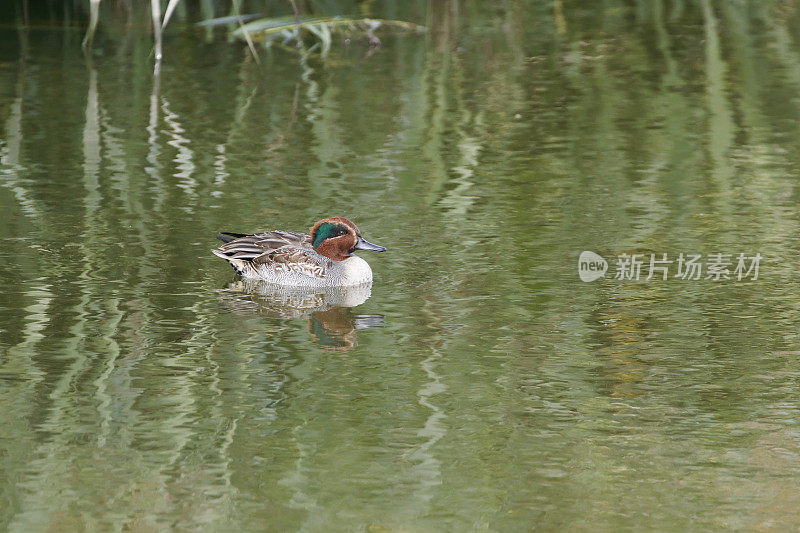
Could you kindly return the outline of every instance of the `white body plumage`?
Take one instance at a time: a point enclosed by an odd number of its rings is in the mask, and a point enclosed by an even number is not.
[[[331,287],[359,285],[371,282],[373,278],[370,266],[364,259],[354,255],[342,261],[334,261],[319,255],[319,261],[310,261],[291,264],[274,262],[261,264],[257,264],[248,261],[228,258],[216,253],[221,257],[227,259],[244,278],[264,281],[278,285],[305,287]]]

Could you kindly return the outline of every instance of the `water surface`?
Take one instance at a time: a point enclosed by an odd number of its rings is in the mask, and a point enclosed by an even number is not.
[[[81,52],[82,27],[67,26],[0,27],[0,529],[402,531],[637,530],[792,529],[800,528],[800,438],[799,229],[800,17],[786,2],[705,2],[410,3],[402,8],[376,1],[372,15],[411,19],[431,27],[427,35],[384,36],[382,49],[336,42],[327,58],[278,49],[254,62],[243,45],[176,25],[167,38],[160,81],[153,80],[149,39],[142,28],[102,27],[88,59]],[[339,215],[354,219],[367,239],[390,249],[384,254],[361,253],[376,273],[370,295],[354,307],[281,299],[238,282],[230,268],[210,253],[216,231],[306,230],[319,218]],[[626,280],[613,279],[617,256],[631,254],[762,254],[758,280],[679,279]],[[578,254],[594,250],[610,262],[607,278],[584,284],[577,275]]]

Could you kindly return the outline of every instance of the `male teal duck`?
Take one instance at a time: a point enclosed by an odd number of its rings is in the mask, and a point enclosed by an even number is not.
[[[372,282],[372,271],[366,260],[352,254],[357,250],[363,250],[383,252],[387,248],[366,242],[354,222],[342,217],[333,217],[317,221],[308,234],[277,230],[252,234],[224,232],[216,238],[226,243],[219,248],[211,251],[216,255],[228,261],[237,273],[248,279],[256,279],[284,286],[326,287],[351,286]]]

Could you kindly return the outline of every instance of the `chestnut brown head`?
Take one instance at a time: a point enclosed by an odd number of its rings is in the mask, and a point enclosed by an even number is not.
[[[334,217],[321,220],[311,228],[312,247],[320,254],[336,261],[342,261],[350,257],[355,250],[386,251],[384,247],[373,244],[363,239],[356,225],[348,219],[341,217]]]

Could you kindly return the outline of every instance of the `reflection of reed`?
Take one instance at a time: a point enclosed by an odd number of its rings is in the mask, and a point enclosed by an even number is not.
[[[100,142],[99,107],[97,88],[97,73],[95,68],[89,63],[89,81],[85,114],[85,121],[83,133],[83,179],[86,190],[84,201],[86,208],[87,227],[92,228],[96,221],[92,219],[100,203],[99,179],[101,152]]]
[[[423,155],[433,167],[429,170],[429,191],[427,195],[427,203],[432,204],[447,179],[447,171],[443,156],[445,150],[443,138],[445,130],[448,107],[447,82],[450,74],[451,52],[451,36],[455,29],[455,23],[452,19],[457,11],[455,2],[433,3],[431,16],[437,21],[432,24],[432,37],[434,41],[434,48],[430,50],[426,61],[431,79],[429,83],[428,93],[433,95],[429,100],[429,107],[428,126],[425,140],[421,148]]]
[[[21,332],[21,339],[17,344],[7,348],[0,362],[0,375],[16,378],[12,381],[4,381],[4,386],[0,391],[0,398],[3,398],[3,405],[12,406],[24,412],[28,412],[35,407],[36,386],[45,379],[47,373],[32,362],[31,354],[36,353],[38,345],[45,338],[43,333],[52,320],[51,304],[54,297],[51,285],[39,284],[23,292],[22,302],[28,301],[33,302],[22,308],[25,312],[25,322]],[[3,426],[11,430],[20,426],[9,422]],[[15,416],[11,409],[5,409],[1,411],[5,415]],[[10,382],[17,385],[9,386]]]
[[[345,158],[352,152],[343,141],[343,133],[339,108],[340,88],[332,83],[325,83],[320,92],[320,84],[315,78],[317,73],[311,64],[311,53],[301,49],[300,64],[303,69],[301,79],[306,86],[305,95],[306,120],[310,125],[314,137],[309,151],[315,155],[317,164],[308,169],[307,174],[310,194],[314,197],[312,201],[331,201],[331,196],[342,187],[341,169]]]
[[[0,163],[3,174],[2,185],[12,191],[23,212],[35,221],[41,220],[40,210],[36,202],[20,184],[20,177],[19,173],[22,169],[19,164],[20,146],[22,135],[21,123],[22,119],[22,98],[18,96],[12,100],[9,116],[5,124],[4,141],[0,149]],[[18,82],[18,92],[22,91],[23,77]]]
[[[446,416],[443,410],[432,401],[432,397],[447,390],[436,370],[442,356],[437,350],[433,350],[430,356],[420,362],[420,366],[429,380],[417,392],[420,405],[430,410],[430,414],[426,419],[422,428],[417,431],[417,435],[424,440],[407,458],[417,462],[414,468],[420,485],[418,495],[424,502],[430,502],[434,497],[433,488],[442,484],[441,461],[435,456],[433,446],[446,435],[447,429],[443,422]]]
[[[229,147],[238,137],[243,131],[244,126],[253,101],[258,91],[257,85],[248,90],[246,83],[241,83],[237,97],[237,103],[235,116],[231,123],[225,142],[216,145],[216,150],[217,154],[214,159],[215,176],[214,181],[215,187],[221,188],[225,183],[230,174],[227,170],[228,158],[227,152]],[[223,191],[216,191],[214,196],[221,196]]]
[[[4,378],[0,393],[0,401],[4,407],[0,412],[0,422],[3,427],[3,436],[7,443],[13,442],[14,446],[4,445],[2,465],[6,485],[1,489],[7,503],[0,506],[4,511],[0,517],[0,526],[5,530],[13,530],[13,525],[36,517],[40,511],[35,505],[28,507],[27,503],[32,499],[39,504],[37,490],[28,490],[28,486],[17,483],[12,484],[12,480],[24,479],[23,474],[30,467],[35,474],[41,474],[33,468],[31,451],[37,447],[39,439],[36,430],[28,420],[36,416],[37,400],[41,388],[47,377],[46,369],[41,369],[34,363],[32,355],[37,353],[40,343],[45,339],[44,332],[51,322],[53,315],[51,304],[54,296],[49,285],[38,285],[23,292],[21,302],[28,300],[34,302],[22,308],[26,315],[20,342],[7,348],[0,359],[0,377]],[[27,518],[20,517],[19,512],[31,509]],[[45,485],[45,489],[58,483],[54,479],[52,485]],[[22,529],[32,530],[41,528],[31,527]]]
[[[72,332],[72,340],[74,344],[68,352],[76,355],[76,363],[81,360],[85,365],[87,359],[80,349],[79,343],[89,335],[87,324],[91,302],[104,299],[105,294],[96,294],[92,273],[103,260],[98,251],[101,247],[96,230],[101,224],[97,213],[100,208],[101,195],[100,190],[100,176],[102,155],[101,146],[101,114],[97,81],[97,72],[90,58],[86,58],[89,72],[89,82],[86,105],[83,138],[83,179],[86,192],[84,196],[84,229],[79,249],[83,255],[83,269],[80,275],[80,301],[76,308],[76,323]],[[108,308],[112,308],[108,321],[104,321],[100,329],[104,343],[103,351],[108,355],[103,369],[94,382],[99,402],[98,408],[101,418],[101,425],[98,443],[102,447],[109,436],[113,415],[110,407],[112,402],[111,395],[107,393],[109,379],[114,371],[115,363],[120,354],[120,348],[113,336],[124,316],[119,307],[119,299],[109,298],[106,302]]]
[[[786,173],[791,173],[792,164],[775,144],[776,136],[795,130],[795,120],[785,120],[777,132],[773,114],[769,115],[769,104],[762,99],[764,92],[763,65],[764,57],[768,56],[780,65],[780,83],[769,84],[776,94],[785,91],[793,95],[800,87],[800,56],[791,48],[792,39],[788,34],[786,26],[767,5],[749,6],[725,3],[721,5],[725,22],[725,31],[740,45],[730,48],[731,69],[735,66],[740,83],[727,91],[736,91],[737,117],[740,122],[738,131],[746,132],[744,144],[732,154],[736,163],[745,166],[747,171],[738,173],[744,175],[747,184],[746,201],[740,194],[739,201],[748,203],[748,214],[755,214],[762,223],[758,233],[761,251],[773,257],[789,257],[797,253],[794,243],[772,238],[772,234],[799,235],[796,219],[792,217],[793,209],[789,204],[776,208],[774,204],[776,195],[786,197],[792,194],[785,180]],[[787,279],[796,278],[791,261],[772,265],[773,272]],[[765,43],[756,43],[756,21],[765,25],[771,38]]]
[[[147,350],[140,336],[141,328],[155,330],[161,317],[148,297],[153,263],[160,259],[151,241],[139,192],[131,186],[130,173],[126,171],[124,144],[113,137],[109,114],[102,109],[96,69],[89,63],[89,79],[82,138],[83,156],[82,187],[82,230],[71,247],[79,269],[74,276],[65,277],[63,270],[70,267],[55,254],[37,272],[46,279],[58,279],[59,292],[48,291],[44,310],[37,305],[22,309],[35,327],[24,327],[25,341],[7,351],[4,368],[11,371],[10,362],[19,363],[13,355],[25,353],[27,374],[37,370],[31,355],[46,362],[48,370],[22,383],[42,385],[28,394],[32,404],[44,402],[33,429],[43,436],[28,447],[30,457],[17,461],[32,470],[18,486],[20,492],[13,524],[24,529],[43,529],[52,524],[79,523],[86,508],[69,503],[80,498],[84,501],[128,501],[132,492],[153,504],[148,511],[166,512],[173,504],[164,496],[180,489],[175,473],[184,471],[188,446],[196,444],[194,422],[199,419],[195,377],[182,371],[169,378],[165,408],[152,414],[136,404],[153,400],[132,382],[131,373],[146,356],[158,355],[160,366],[180,368],[186,355],[198,349],[194,336],[187,341],[186,351],[173,357]],[[122,302],[116,295],[119,286],[105,278],[108,252],[117,245],[111,223],[118,223],[119,211],[107,209],[106,199],[118,192],[125,219],[133,221],[145,254],[137,262],[140,282],[129,288],[138,297]],[[219,460],[208,460],[204,471],[218,474],[217,480],[204,480],[203,494],[224,502],[229,496],[231,475],[229,451],[237,421],[221,421]],[[18,167],[23,103],[21,95],[8,121],[3,163]],[[91,457],[112,469],[101,494],[93,494],[95,483],[86,481],[93,469],[80,467]],[[59,318],[58,328],[68,332],[67,338],[50,340],[44,350],[37,345],[46,338],[42,331],[56,314]],[[194,519],[198,523],[208,523],[230,514],[224,507],[207,505]],[[161,149],[157,135],[157,111],[151,117],[150,156],[156,170]],[[125,512],[115,517],[107,516],[104,528],[117,529],[129,522]],[[137,454],[137,442],[146,439],[159,451]],[[222,418],[221,389],[211,386],[218,391],[212,413]],[[196,336],[209,338],[212,333],[200,323],[195,326]],[[47,222],[41,209],[28,210],[38,223]],[[129,451],[124,466],[117,460],[118,446]],[[18,201],[25,211],[27,192],[21,187]],[[134,523],[141,520],[134,502],[129,508]],[[115,171],[116,189],[111,183],[107,170]],[[126,329],[131,335],[121,346],[119,339]],[[48,310],[54,298],[61,311]],[[95,412],[89,417],[98,427],[88,427],[86,415]],[[57,370],[50,369],[56,351]],[[75,440],[89,439],[78,449]],[[30,296],[42,296],[39,288]],[[73,292],[78,299],[70,306]],[[17,402],[23,391],[16,389]],[[70,513],[58,511],[71,506]],[[27,440],[21,434],[18,443]],[[80,497],[75,493],[83,485]]]
[[[42,342],[46,341],[45,332],[54,315],[52,306],[55,294],[50,283],[40,282],[22,292],[20,303],[31,301],[30,305],[20,306],[25,318],[21,331],[21,340],[6,349],[0,361],[0,376],[7,377],[0,388],[0,399],[6,408],[2,410],[4,415],[10,415],[12,419],[2,421],[5,435],[17,443],[16,447],[4,446],[3,453],[8,456],[4,462],[15,459],[13,463],[9,462],[5,470],[5,479],[14,479],[21,469],[20,465],[31,465],[31,451],[36,447],[36,428],[19,421],[26,415],[33,418],[40,403],[38,397],[48,378],[48,369],[39,367],[36,355]],[[27,33],[21,32],[21,51],[15,95],[5,127],[3,142],[0,148],[0,163],[3,171],[2,184],[12,191],[23,213],[39,225],[43,222],[43,210],[27,191],[20,178],[20,172],[24,171],[21,160],[23,108],[28,56]],[[4,487],[3,492],[12,496],[14,504],[13,512],[4,512],[0,524],[5,529],[22,520],[30,520],[31,516],[24,518],[14,513],[25,509],[28,501],[40,498],[35,485],[31,491],[28,486]],[[46,483],[44,488],[51,487],[56,483]],[[47,474],[34,470],[39,477]],[[53,496],[51,488],[47,495]]]
[[[473,118],[467,110],[462,107],[462,119],[457,131],[459,138],[457,142],[459,157],[457,164],[450,169],[450,173],[454,176],[451,181],[456,185],[440,199],[440,205],[445,209],[445,213],[454,229],[463,222],[464,217],[469,215],[468,211],[478,197],[474,194],[469,194],[473,184],[474,169],[479,165],[478,157],[483,147],[480,141],[481,134],[480,115]],[[477,135],[470,135],[467,129],[474,120],[474,126],[478,131]],[[467,246],[477,243],[464,241],[462,245]],[[459,92],[456,101],[461,100]]]
[[[702,5],[705,21],[705,48],[706,56],[705,70],[707,82],[707,94],[709,117],[709,129],[708,138],[709,150],[713,165],[711,175],[719,190],[729,190],[733,171],[729,158],[734,139],[734,124],[729,103],[727,99],[725,87],[726,65],[721,55],[718,23],[711,5],[710,0],[703,0]],[[720,205],[719,208],[724,208],[727,215],[732,214],[732,206],[726,206]]]
[[[155,204],[155,211],[160,211],[161,203],[165,201],[163,190],[163,180],[161,176],[161,170],[162,166],[159,160],[161,149],[159,142],[159,109],[160,87],[161,81],[160,76],[157,72],[153,77],[152,84],[152,90],[149,99],[149,122],[147,127],[148,137],[147,143],[148,149],[146,160],[148,164],[143,170],[153,179],[153,197]]]
[[[464,97],[464,71],[453,50],[458,33],[459,21],[458,2],[443,2],[433,9],[435,52],[430,52],[427,68],[438,74],[430,79],[427,93],[435,95],[430,104],[430,125],[425,143],[422,148],[423,153],[433,165],[430,196],[431,203],[438,197],[438,203],[444,209],[449,221],[456,226],[461,224],[470,207],[477,197],[468,193],[473,186],[472,177],[479,162],[478,157],[483,147],[480,139],[484,136],[481,112],[473,113],[467,108]],[[458,137],[456,142],[458,158],[454,165],[449,165],[443,156],[449,151],[445,144],[445,131],[451,121],[455,116],[455,127]],[[445,194],[440,191],[451,184]],[[464,242],[465,247],[475,243]]]
[[[23,114],[23,96],[25,88],[26,74],[26,66],[28,59],[28,46],[27,33],[22,31],[20,56],[14,97],[11,102],[8,118],[5,123],[3,141],[0,145],[0,166],[3,175],[0,185],[9,188],[13,193],[22,211],[35,222],[39,223],[43,220],[42,209],[37,205],[37,201],[32,197],[21,183],[20,172],[24,170],[20,163],[20,153],[23,134],[22,126]]]
[[[173,175],[178,181],[177,185],[181,188],[192,198],[196,197],[197,182],[192,176],[195,169],[195,165],[193,161],[194,156],[193,151],[189,148],[190,140],[184,136],[185,130],[181,125],[179,116],[170,110],[170,106],[167,98],[162,96],[162,109],[164,113],[164,121],[169,128],[167,132],[171,139],[167,144],[175,148],[177,152],[174,160],[179,171]]]

